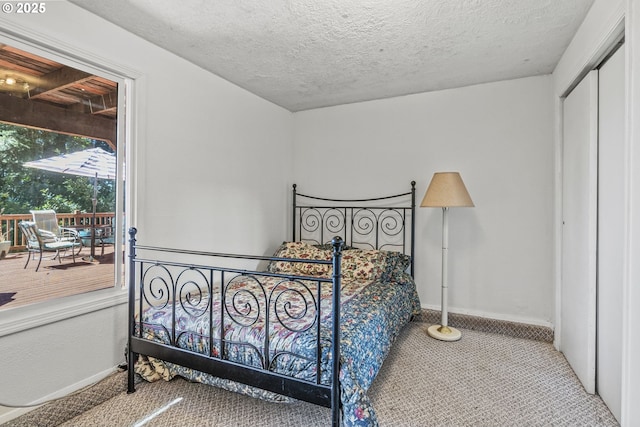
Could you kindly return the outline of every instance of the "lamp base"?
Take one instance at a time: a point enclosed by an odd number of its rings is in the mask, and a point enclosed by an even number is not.
[[[456,341],[461,339],[461,332],[454,328],[447,326],[435,325],[431,325],[427,330],[428,335],[436,339],[443,341]]]

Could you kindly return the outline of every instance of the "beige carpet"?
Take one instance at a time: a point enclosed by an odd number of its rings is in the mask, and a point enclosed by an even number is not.
[[[404,329],[370,391],[371,397],[381,426],[524,426],[615,426],[619,425],[599,397],[587,395],[562,355],[554,350],[552,344],[463,329],[463,340],[453,343],[436,341],[426,336],[426,323],[415,322]],[[154,426],[158,427],[195,426],[241,427],[246,426],[330,426],[330,415],[327,409],[304,403],[286,404],[269,403],[179,379],[169,382],[139,383],[135,394],[126,395],[126,374],[120,373],[104,380],[101,384],[75,396],[45,406],[11,422],[6,426]]]

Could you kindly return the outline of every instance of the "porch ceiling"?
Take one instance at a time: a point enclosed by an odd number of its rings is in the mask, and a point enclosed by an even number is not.
[[[115,148],[116,137],[117,99],[117,84],[112,81],[0,43],[0,121],[22,125],[110,141]]]

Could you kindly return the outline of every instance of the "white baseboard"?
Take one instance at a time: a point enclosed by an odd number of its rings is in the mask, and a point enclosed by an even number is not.
[[[452,313],[472,316],[495,320],[519,323],[536,326],[540,326],[554,329],[553,323],[541,320],[509,315],[472,310],[458,308],[456,307],[448,307],[448,312]],[[425,309],[440,311],[440,305],[434,305],[422,304],[421,307]]]

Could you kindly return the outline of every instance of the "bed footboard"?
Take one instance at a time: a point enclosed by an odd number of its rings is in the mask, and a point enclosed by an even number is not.
[[[128,393],[135,392],[134,369],[138,355],[144,355],[275,393],[331,408],[334,427],[340,426],[340,387],[339,383],[340,361],[340,288],[343,241],[339,236],[333,240],[333,256],[331,260],[296,260],[267,257],[197,252],[137,245],[135,228],[130,228],[129,249]],[[331,278],[287,275],[208,264],[195,265],[177,261],[187,256],[195,256],[218,260],[222,264],[257,261],[279,261],[327,264],[333,267]],[[309,351],[284,348],[274,339],[274,335],[285,336],[300,334],[315,347]],[[277,368],[291,360],[311,366],[312,377],[288,375]],[[330,307],[321,302],[322,289],[331,292]],[[186,321],[197,322],[198,327],[185,328]],[[167,314],[160,322],[158,313]]]

